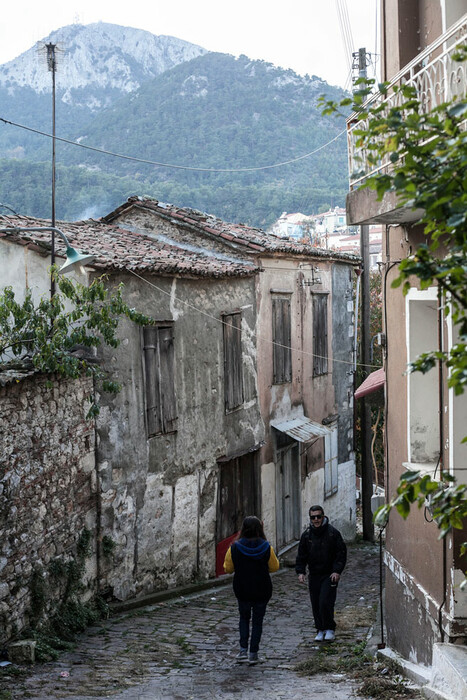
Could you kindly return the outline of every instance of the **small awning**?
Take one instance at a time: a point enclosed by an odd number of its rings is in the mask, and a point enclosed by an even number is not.
[[[355,399],[359,399],[374,393],[380,389],[384,387],[385,381],[385,371],[383,367],[377,370],[369,374],[369,375],[362,383],[355,392],[354,395]]]
[[[270,425],[281,432],[286,434],[298,442],[308,442],[314,438],[323,437],[326,435],[331,434],[331,430],[320,423],[315,422],[305,417],[300,417],[298,418],[283,420],[274,420],[270,422]]]

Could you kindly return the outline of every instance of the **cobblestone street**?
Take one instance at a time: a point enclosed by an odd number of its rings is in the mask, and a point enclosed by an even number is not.
[[[238,620],[236,603],[230,584],[162,602],[128,613],[120,613],[90,629],[80,637],[75,651],[63,654],[58,661],[37,665],[18,676],[3,676],[1,698],[28,698],[37,699],[111,697],[115,700],[202,700],[210,698],[257,700],[262,698],[340,700],[359,697],[354,682],[342,674],[323,674],[303,678],[294,669],[296,664],[318,653],[307,587],[299,584],[293,569],[284,568],[273,577],[274,592],[266,615],[260,652],[263,662],[255,667],[235,664],[238,642]],[[375,620],[379,589],[378,547],[362,543],[349,547],[348,565],[341,580],[336,607],[337,635],[336,646],[348,649],[366,640]]]

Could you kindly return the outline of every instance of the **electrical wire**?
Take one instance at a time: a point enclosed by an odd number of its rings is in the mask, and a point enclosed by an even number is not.
[[[336,0],[336,6],[341,33],[341,37],[343,42],[344,53],[348,66],[349,72],[352,73],[352,63],[353,43],[353,39],[348,14],[347,6],[345,0]]]
[[[54,139],[61,142],[95,152],[135,162],[162,167],[201,172],[223,173],[252,172],[276,168],[298,162],[311,156],[322,150],[334,142],[348,131],[345,128],[329,141],[310,152],[289,160],[267,165],[237,168],[205,168],[193,166],[179,165],[149,160],[105,150],[67,139],[63,137],[54,136],[49,133],[0,117],[0,121],[6,124],[34,133]]]
[[[202,315],[222,325],[226,325],[223,320],[197,307],[191,303],[175,296],[169,291],[164,290],[129,268],[127,271],[145,283],[174,300],[180,303]],[[300,354],[321,359],[330,359],[327,357],[321,356],[311,352],[291,346],[285,345],[256,334],[255,337],[271,344],[271,345],[287,349]],[[331,362],[353,366],[353,362],[343,360],[339,360],[332,358]],[[375,369],[380,369],[380,365],[370,365],[358,364],[357,366]],[[241,329],[232,324],[232,328],[242,331]]]

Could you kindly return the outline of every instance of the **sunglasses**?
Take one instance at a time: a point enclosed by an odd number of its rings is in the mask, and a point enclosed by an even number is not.
[[[323,518],[323,515],[310,515],[310,519],[313,520],[318,520]]]

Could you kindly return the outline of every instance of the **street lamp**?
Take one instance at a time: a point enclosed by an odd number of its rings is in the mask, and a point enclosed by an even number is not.
[[[59,274],[64,274],[78,268],[82,272],[84,272],[84,266],[93,262],[96,256],[95,255],[85,254],[81,253],[71,246],[67,237],[62,231],[54,226],[36,227],[16,227],[12,226],[10,227],[0,228],[0,232],[5,233],[30,232],[34,232],[51,231],[53,235],[56,233],[64,240],[66,247],[66,260],[59,270]],[[51,289],[51,296],[54,296],[54,290]]]

